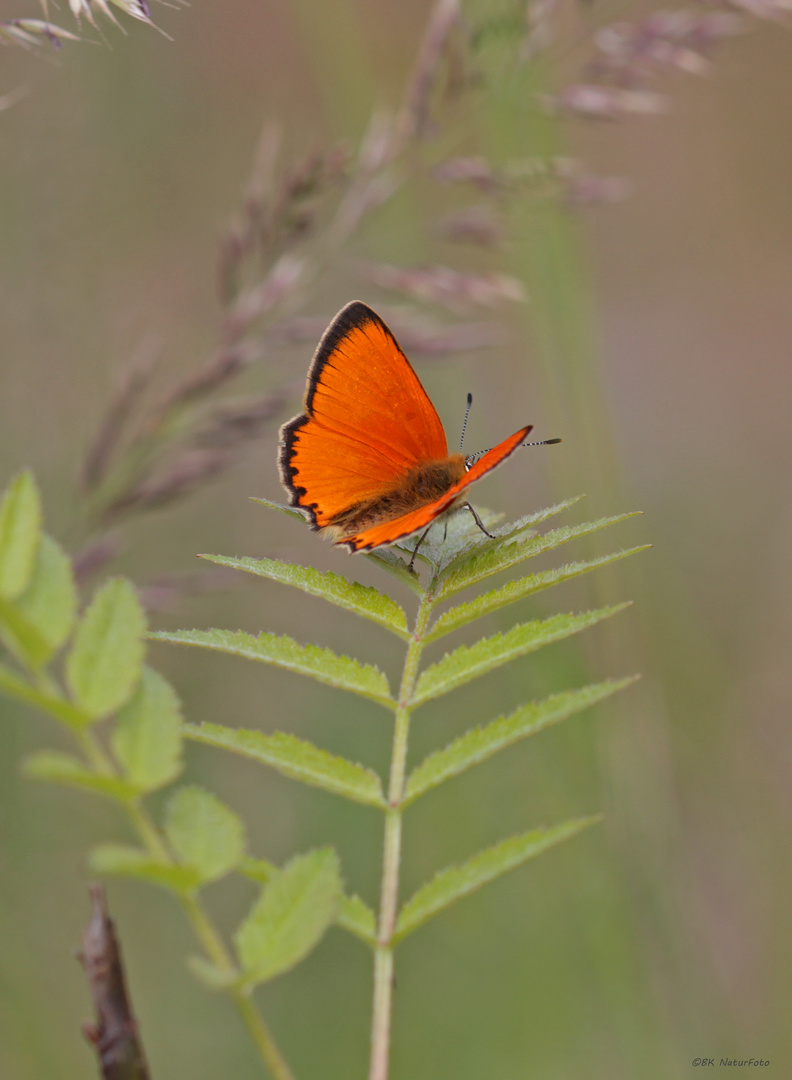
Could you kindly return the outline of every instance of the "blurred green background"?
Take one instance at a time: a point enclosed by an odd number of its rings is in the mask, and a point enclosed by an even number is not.
[[[792,339],[792,37],[777,26],[755,23],[720,49],[708,78],[670,77],[667,113],[596,124],[565,122],[549,134],[597,173],[631,178],[628,200],[567,215],[516,205],[504,249],[483,252],[437,240],[433,225],[446,210],[477,198],[433,182],[431,165],[453,155],[529,156],[548,135],[525,105],[525,80],[492,77],[460,109],[443,114],[409,165],[405,186],[326,269],[303,313],[328,320],[345,301],[393,302],[355,271],[362,259],[508,272],[523,279],[531,300],[498,310],[504,336],[491,349],[414,361],[450,433],[457,429],[468,389],[476,395],[467,445],[487,447],[530,420],[562,446],[527,452],[483,485],[476,501],[514,516],[585,490],[568,521],[641,508],[644,516],[594,538],[589,553],[650,541],[654,548],[593,580],[525,602],[514,618],[633,597],[636,605],[612,624],[501,671],[417,718],[412,760],[473,724],[550,689],[641,670],[638,686],[439,789],[408,814],[403,896],[442,866],[529,826],[604,809],[604,824],[465,901],[409,939],[397,960],[393,1079],[687,1078],[695,1056],[769,1058],[762,1075],[792,1076],[789,893],[790,728],[790,343]],[[76,44],[40,58],[5,49],[0,95],[21,86],[27,93],[0,117],[1,482],[30,463],[44,489],[49,531],[75,546],[75,476],[118,377],[144,339],[161,340],[163,385],[184,377],[213,351],[221,318],[215,279],[217,241],[245,185],[263,121],[280,121],[287,156],[361,136],[373,108],[398,102],[426,22],[427,4],[370,0],[238,2],[153,13],[174,40],[127,21],[128,37],[105,25],[106,44]],[[93,1056],[78,1032],[91,1007],[75,952],[87,914],[85,852],[95,841],[131,839],[112,807],[19,777],[19,758],[60,738],[40,718],[0,701],[0,1074],[5,1080],[76,1079],[94,1074]],[[115,881],[109,886],[153,1078],[262,1075],[236,1015],[194,981],[183,961],[196,948],[171,898],[142,885]],[[366,563],[332,550],[295,522],[262,512],[247,496],[281,497],[275,466],[277,424],[295,411],[298,393],[240,468],[187,500],[130,524],[118,568],[136,581],[195,568],[195,552],[268,555],[317,564],[397,592]],[[379,711],[276,671],[156,646],[152,660],[180,689],[189,719],[290,730],[385,770],[391,734]],[[298,1077],[343,1080],[366,1074],[371,968],[363,945],[334,929],[307,962],[261,991],[262,1007]],[[277,862],[320,842],[338,845],[349,886],[374,903],[380,868],[380,817],[221,755],[192,748],[188,775],[217,791],[249,821],[251,850]],[[165,626],[229,626],[289,633],[398,670],[400,650],[350,618],[265,581],[194,596],[152,621]],[[598,8],[575,13],[546,76],[551,86],[580,78],[592,25],[608,19]],[[287,346],[245,374],[242,389],[253,394],[304,375],[313,345]],[[223,925],[232,926],[249,905],[252,890],[241,881],[217,885],[206,894]],[[1,18],[32,13],[2,0]],[[472,17],[501,10],[482,2]]]

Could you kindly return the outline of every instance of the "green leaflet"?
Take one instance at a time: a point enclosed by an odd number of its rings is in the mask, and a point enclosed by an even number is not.
[[[244,855],[244,832],[241,819],[214,795],[196,786],[189,786],[177,790],[167,804],[165,830],[169,842],[180,864],[192,870],[200,884],[221,878],[236,867]]]
[[[91,871],[96,874],[125,876],[147,881],[178,893],[193,892],[201,883],[199,874],[193,867],[176,865],[156,860],[144,850],[125,845],[113,844],[103,844],[95,847],[90,853],[89,864]]]
[[[0,665],[0,690],[13,698],[38,709],[71,728],[80,728],[91,722],[91,718],[63,698],[53,692],[40,690],[29,683],[5,665]]]
[[[139,793],[150,792],[165,785],[177,777],[181,771],[182,735],[181,705],[175,692],[167,681],[159,673],[144,666],[142,677],[132,698],[117,715],[111,739],[113,752],[131,786]]]
[[[287,563],[274,559],[235,558],[203,554],[202,558],[217,564],[237,569],[299,588],[310,595],[320,597],[344,609],[369,619],[405,639],[409,636],[405,612],[397,603],[374,588],[350,581],[334,572],[322,572],[310,567]]]
[[[342,894],[340,898],[336,918],[337,925],[353,934],[372,947],[376,944],[376,922],[374,912],[359,896]],[[264,884],[268,883],[280,872],[279,868],[265,860],[246,857],[238,868],[241,873],[252,880]]]
[[[479,551],[465,559],[457,562],[444,574],[438,595],[438,599],[444,599],[500,571],[511,567],[527,559],[553,549],[580,536],[584,536],[634,516],[636,513],[626,513],[575,526],[561,527],[544,534],[516,540],[505,544],[490,541]]]
[[[421,795],[448,779],[489,758],[499,751],[602,700],[633,682],[636,676],[618,680],[610,680],[578,689],[554,694],[542,700],[521,706],[509,715],[494,720],[485,726],[470,730],[443,748],[430,754],[412,773],[407,782],[404,802],[407,806]]]
[[[272,509],[303,522],[307,521],[305,514],[301,511],[292,507],[259,497],[250,497],[250,501],[254,502],[263,506],[268,509]]]
[[[333,848],[324,848],[293,858],[263,889],[261,895],[235,934],[235,946],[244,971],[243,986],[254,986],[292,968],[316,946],[335,917],[342,890],[338,860]]]
[[[66,678],[76,704],[94,721],[110,714],[128,701],[141,674],[144,651],[145,616],[133,587],[127,580],[116,578],[107,582],[98,590],[78,626],[66,663]]]
[[[335,653],[328,648],[314,645],[301,645],[290,637],[265,632],[256,637],[242,631],[211,629],[206,631],[200,630],[150,633],[152,639],[207,648],[264,662],[312,677],[328,685],[358,693],[387,707],[393,705],[386,676],[375,667]]]
[[[441,569],[441,578],[464,570],[474,552],[483,552],[502,547],[505,541],[525,532],[541,522],[566,510],[583,496],[578,496],[542,510],[524,516],[516,521],[499,526],[499,522],[503,516],[479,507],[478,513],[486,528],[493,536],[488,538],[478,527],[468,510],[459,507],[449,518],[436,522],[420,549],[419,559],[425,555],[428,561]],[[411,553],[413,541],[408,541],[408,549]]]
[[[547,829],[538,828],[524,834],[507,839],[479,853],[463,864],[442,869],[430,882],[423,886],[404,904],[398,917],[395,940],[399,941],[451,904],[512,869],[517,867],[551,847],[573,836],[590,825],[600,820],[600,815],[567,822]]]
[[[77,609],[77,598],[72,569],[71,561],[59,544],[46,534],[42,534],[31,578],[26,589],[16,601],[16,606],[30,625],[34,627],[45,643],[47,651],[46,661],[64,644],[72,629]]]
[[[0,597],[6,600],[13,600],[20,596],[28,586],[33,572],[39,545],[42,516],[40,498],[32,473],[26,470],[18,475],[8,486],[0,503]]]
[[[553,585],[561,583],[622,558],[646,549],[652,545],[642,545],[633,548],[620,551],[588,561],[576,562],[511,581],[500,587],[477,597],[473,601],[464,602],[448,610],[437,619],[424,640],[429,643],[474,620]]]
[[[0,637],[8,650],[26,667],[40,669],[51,655],[52,649],[40,632],[19,609],[18,605],[0,597]]]
[[[57,543],[45,534],[40,537],[38,550],[27,588],[12,602],[0,596],[0,636],[8,648],[27,668],[40,669],[66,640],[73,624],[76,611],[76,597],[70,561]]]
[[[223,991],[232,988],[239,978],[239,973],[234,969],[227,970],[216,965],[201,955],[194,955],[187,958],[187,966],[200,982],[207,988],[214,991]]]
[[[364,557],[389,573],[404,584],[420,597],[424,593],[417,575],[409,571],[408,564],[397,552],[397,547],[387,548],[383,547],[370,552],[365,553]]]
[[[39,751],[26,758],[22,767],[25,774],[30,778],[77,787],[83,790],[90,791],[123,802],[133,799],[138,793],[136,788],[127,782],[116,777],[101,775],[89,769],[77,758],[69,754],[58,751]]]
[[[442,695],[507,662],[552,642],[565,638],[623,610],[629,602],[578,614],[563,614],[514,626],[508,631],[482,639],[471,646],[460,646],[424,671],[419,677],[412,705],[418,705]]]
[[[287,733],[277,732],[269,735],[255,730],[235,729],[209,723],[198,725],[185,725],[185,734],[193,740],[236,752],[272,767],[285,776],[365,804],[385,807],[380,777],[372,770],[321,749],[309,742]]]
[[[544,521],[565,511],[583,499],[584,495],[578,495],[562,501],[550,507],[525,515],[513,522],[508,523],[500,528],[490,529],[501,541],[507,540],[528,529]]]

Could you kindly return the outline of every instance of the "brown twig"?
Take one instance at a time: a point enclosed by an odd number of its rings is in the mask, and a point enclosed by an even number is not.
[[[83,937],[83,946],[80,958],[89,982],[97,1018],[95,1024],[84,1024],[83,1030],[86,1037],[96,1050],[102,1077],[106,1080],[149,1080],[149,1074],[127,992],[121,955],[113,924],[107,913],[105,891],[101,885],[90,885],[92,912]]]

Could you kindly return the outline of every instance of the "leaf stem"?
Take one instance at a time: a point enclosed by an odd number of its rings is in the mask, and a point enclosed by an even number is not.
[[[394,931],[396,925],[401,854],[402,820],[410,721],[413,697],[426,633],[435,601],[433,581],[421,599],[414,629],[408,644],[394,719],[394,731],[384,835],[383,867],[377,940],[375,956],[369,1080],[388,1080],[392,1004]]]

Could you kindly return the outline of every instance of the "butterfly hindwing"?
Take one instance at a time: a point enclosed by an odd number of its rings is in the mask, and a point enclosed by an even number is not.
[[[351,552],[366,550],[393,543],[425,528],[454,504],[470,485],[505,461],[523,442],[531,429],[530,425],[521,429],[479,458],[458,482],[454,484],[439,498],[398,518],[374,526],[343,540]]]

